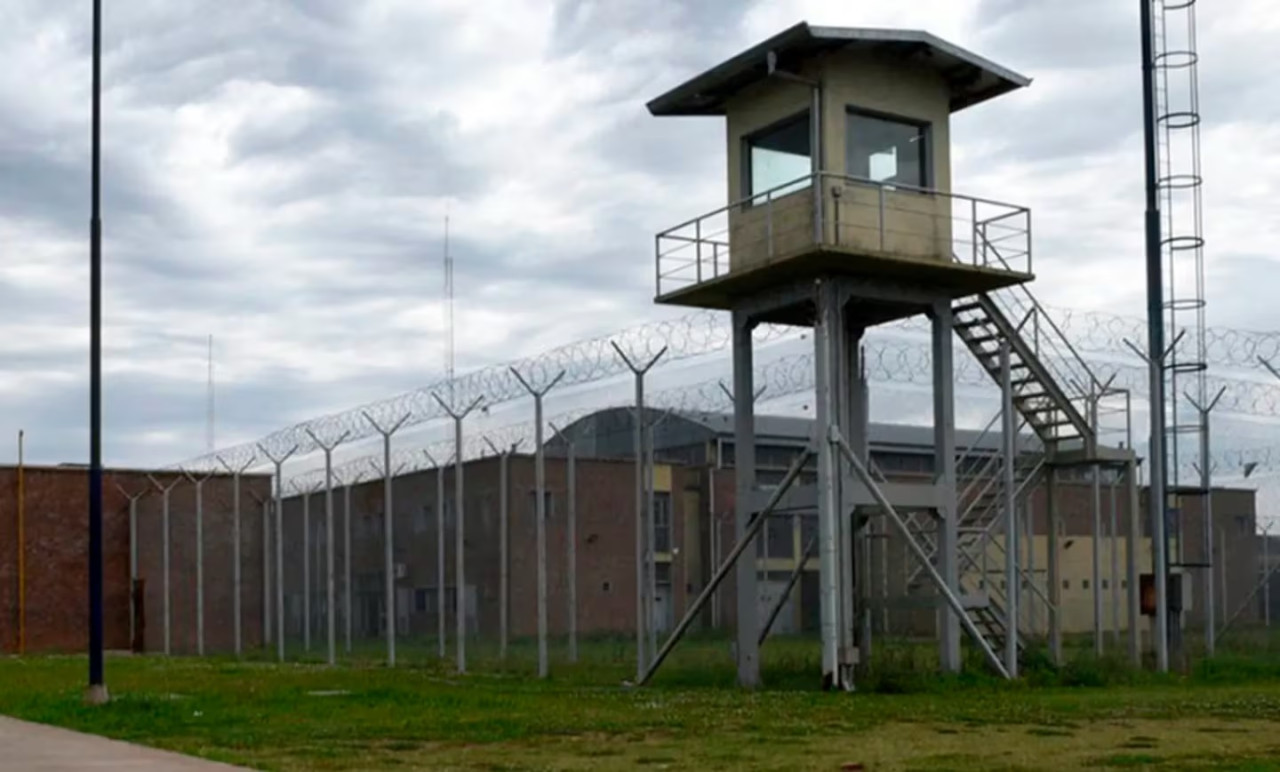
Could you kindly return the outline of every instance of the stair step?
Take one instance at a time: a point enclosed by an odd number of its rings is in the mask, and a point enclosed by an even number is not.
[[[976,302],[971,302],[953,306],[952,310],[953,314],[963,313],[969,311],[981,309],[982,305]]]

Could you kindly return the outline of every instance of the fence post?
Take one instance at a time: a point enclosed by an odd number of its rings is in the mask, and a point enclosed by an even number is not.
[[[458,674],[466,673],[466,626],[465,537],[464,475],[463,420],[483,402],[483,397],[476,397],[465,409],[458,411],[446,403],[437,395],[433,393],[433,397],[454,421],[455,427],[454,435],[455,487],[455,513],[457,520],[455,530],[456,537],[455,542],[455,595],[457,647],[456,657]]]
[[[393,482],[394,474],[391,464],[391,438],[409,418],[410,414],[405,414],[389,428],[385,428],[376,421],[366,412],[363,416],[383,438],[383,467],[381,471],[384,476],[384,557],[385,627],[387,643],[387,659],[389,668],[396,665],[396,623],[394,557],[393,494]]]
[[[281,456],[276,456],[269,452],[263,445],[259,444],[258,449],[275,467],[274,477],[275,551],[276,619],[277,657],[279,662],[285,662],[283,562],[283,488],[282,467],[284,462],[299,450],[296,444]]]

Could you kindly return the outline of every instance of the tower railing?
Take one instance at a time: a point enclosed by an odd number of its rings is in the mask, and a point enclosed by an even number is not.
[[[846,255],[851,262],[865,256],[924,262],[959,263],[989,270],[1030,274],[1032,267],[1030,210],[1026,207],[888,181],[878,181],[846,175],[823,172],[801,176],[660,232],[655,238],[655,278],[658,297],[809,252],[822,251]]]

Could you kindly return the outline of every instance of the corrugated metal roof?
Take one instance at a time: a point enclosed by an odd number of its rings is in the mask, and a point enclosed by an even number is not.
[[[893,51],[901,55],[917,57],[942,73],[951,85],[951,110],[955,112],[1030,84],[1030,79],[927,32],[912,30],[812,26],[802,22],[762,42],[648,102],[647,108],[655,116],[723,115],[725,100],[749,85],[768,76],[766,55],[773,50],[782,64],[836,49],[851,47]]]

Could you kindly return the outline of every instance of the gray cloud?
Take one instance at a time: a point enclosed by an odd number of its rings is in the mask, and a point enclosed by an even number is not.
[[[200,451],[204,434],[203,337],[212,331],[218,340],[219,436],[230,441],[431,382],[443,366],[440,297],[441,221],[453,212],[461,370],[675,312],[651,305],[653,233],[724,203],[723,125],[713,119],[653,119],[644,101],[757,41],[751,19],[763,9],[795,22],[804,15],[779,2],[728,3],[563,0],[550,7],[510,0],[479,10],[407,1],[372,6],[342,1],[154,1],[112,5],[108,15],[105,124],[110,458],[119,463],[166,463]],[[1065,305],[1128,303],[1140,314],[1141,279],[1134,248],[1141,206],[1136,13],[1105,0],[1076,3],[983,0],[969,4],[963,44],[1036,79],[1030,90],[966,112],[956,119],[957,188],[1037,206],[1037,259],[1044,292]],[[88,26],[82,12],[35,0],[17,0],[0,40],[18,72],[0,75],[0,366],[30,385],[0,393],[0,435],[26,426],[38,458],[78,461],[85,447]],[[1213,323],[1276,328],[1266,296],[1270,231],[1263,205],[1280,174],[1257,170],[1280,141],[1264,134],[1248,148],[1264,160],[1228,174],[1211,167],[1213,244],[1210,291],[1239,301],[1210,306]],[[1201,14],[1206,131],[1267,124],[1276,106],[1267,35],[1243,35],[1208,8]],[[861,7],[812,22],[874,25],[887,11]],[[1205,148],[1231,162],[1238,140]],[[908,26],[930,28],[923,15]]]

